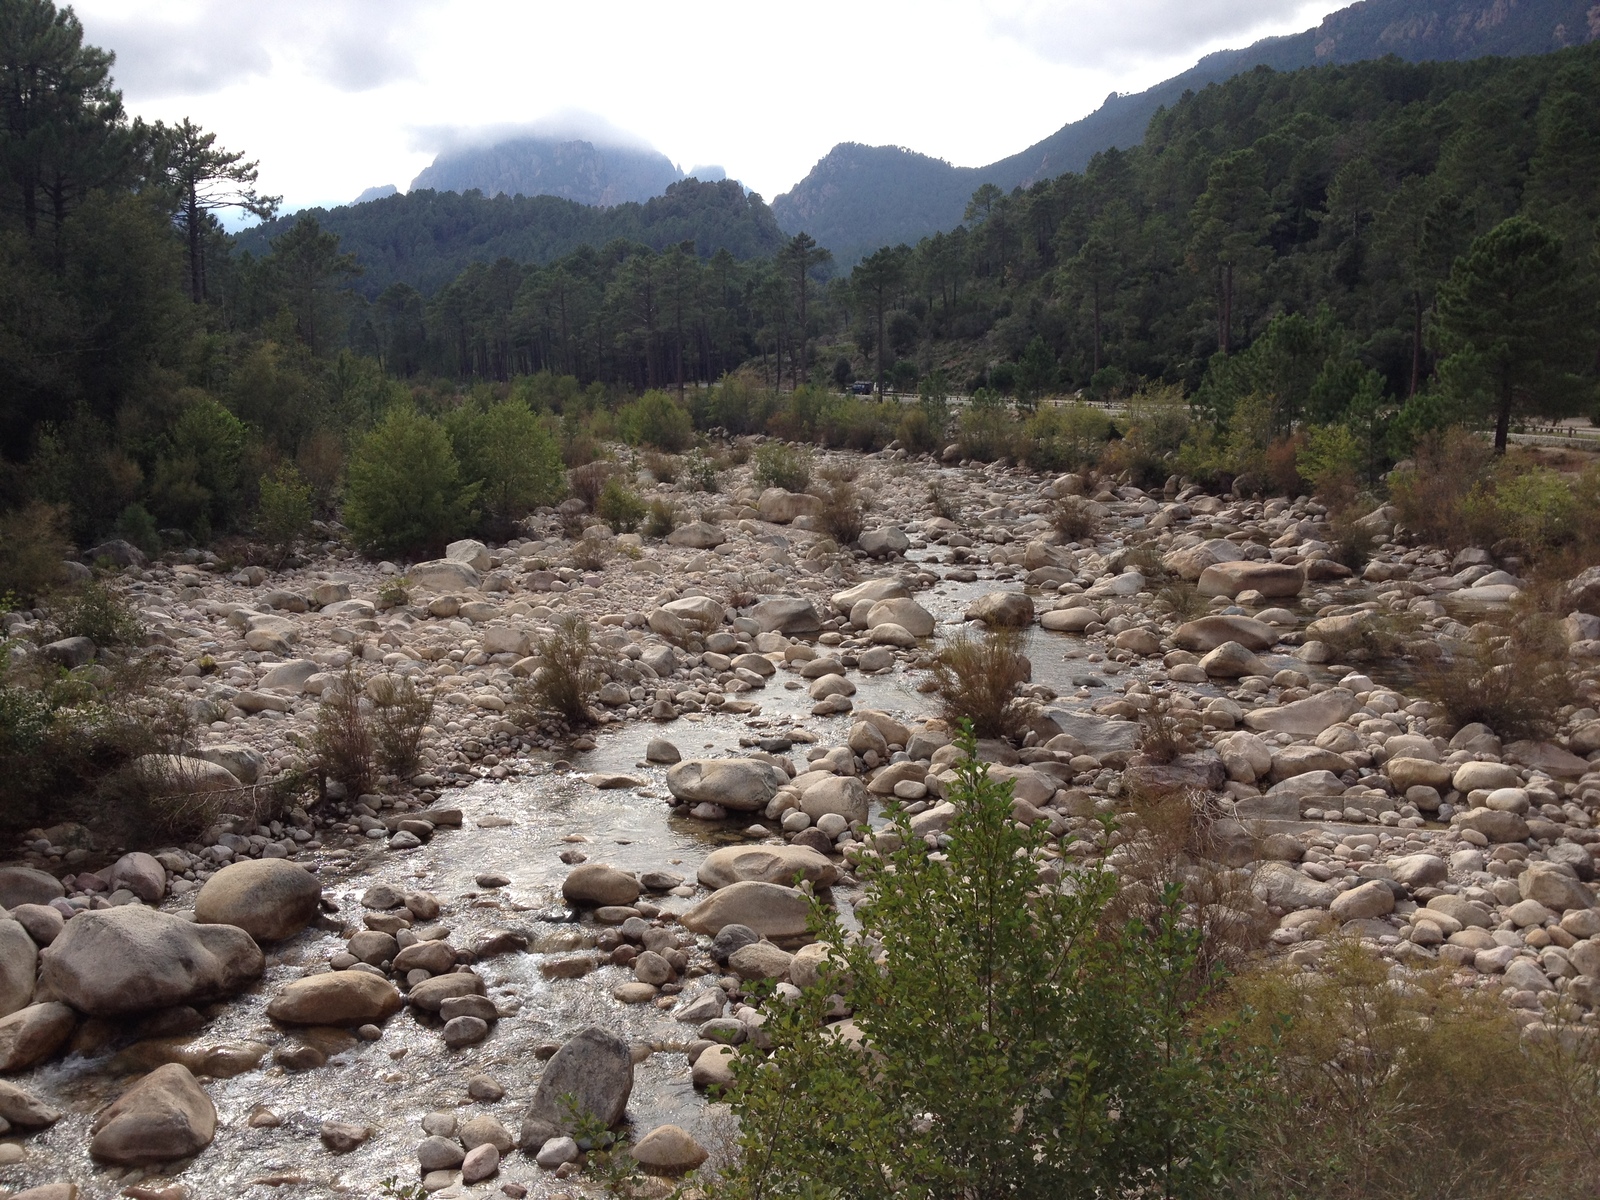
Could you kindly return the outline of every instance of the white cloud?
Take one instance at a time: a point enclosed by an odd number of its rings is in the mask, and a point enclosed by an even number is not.
[[[1302,0],[1117,0],[986,0],[991,28],[1001,36],[1011,38],[1053,63],[1093,67],[1137,63],[1212,47],[1231,38],[1245,45],[1263,30],[1274,27],[1311,9],[1316,11],[1303,25],[1313,25],[1326,10]]]

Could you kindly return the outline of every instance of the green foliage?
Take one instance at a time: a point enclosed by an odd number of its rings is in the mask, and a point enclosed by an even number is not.
[[[243,501],[241,470],[248,437],[247,427],[217,401],[202,393],[192,395],[170,429],[149,481],[149,507],[162,523],[177,526],[205,539],[214,530],[228,529],[240,514]]]
[[[647,446],[670,453],[680,453],[693,443],[693,424],[690,414],[665,392],[653,389],[645,393],[640,399],[625,406],[618,412],[618,424],[623,440],[634,446]]]
[[[540,665],[531,677],[517,683],[514,716],[525,724],[552,715],[574,728],[587,727],[595,722],[587,701],[598,686],[597,671],[589,628],[580,616],[569,614],[561,619],[551,633],[540,638],[535,649]]]
[[[720,490],[718,463],[697,449],[686,456],[683,463],[682,476],[684,483],[693,491],[715,494]]]
[[[294,551],[296,544],[310,536],[313,514],[312,490],[294,464],[281,463],[271,472],[261,477],[259,488],[260,499],[257,517],[257,530],[280,563]]]
[[[567,490],[560,448],[547,422],[520,400],[514,398],[483,406],[469,402],[446,415],[445,425],[461,469],[461,479],[477,486],[484,513],[487,534],[503,538],[534,509],[558,502]]]
[[[51,591],[64,577],[64,561],[68,556],[69,548],[62,532],[63,514],[61,508],[34,502],[20,509],[0,513],[0,595],[8,596],[13,600],[29,603]]]
[[[112,530],[115,536],[138,548],[148,557],[155,557],[161,552],[161,539],[155,518],[143,504],[135,502],[126,506],[120,513]]]
[[[437,551],[467,529],[478,488],[475,482],[462,486],[459,466],[444,427],[407,405],[391,409],[379,425],[357,445],[349,465],[344,519],[361,548],[372,554],[417,554]]]
[[[812,469],[811,455],[808,450],[778,441],[769,441],[758,447],[754,454],[753,482],[757,489],[776,487],[791,492],[803,492],[810,485]]]
[[[596,514],[617,532],[630,533],[635,531],[645,516],[645,506],[637,493],[625,484],[619,476],[613,475],[607,479],[595,506]]]
[[[1017,425],[1002,395],[997,391],[981,388],[975,392],[960,418],[957,442],[963,456],[980,461],[989,461],[1010,455],[1018,439]]]
[[[1189,1025],[1198,998],[1192,971],[1200,935],[1185,926],[1177,887],[1166,888],[1151,922],[1110,920],[1117,877],[1103,868],[1079,869],[1068,887],[1041,886],[1037,862],[1046,834],[1013,821],[1011,786],[991,780],[968,734],[950,798],[957,810],[940,854],[931,854],[898,808],[890,816],[898,846],[864,867],[868,892],[856,908],[860,936],[847,935],[829,912],[815,910],[815,931],[835,948],[823,981],[795,1002],[774,999],[763,1005],[771,1054],[741,1049],[732,1096],[744,1154],[718,1193],[729,1198],[795,1195],[803,1185],[835,1190],[840,1197],[1223,1195],[1241,1171],[1264,1054],[1234,1055],[1231,1029],[1197,1033]],[[840,993],[860,1033],[825,1025],[830,993]]]
[[[121,594],[98,582],[88,582],[52,602],[52,616],[63,637],[86,637],[98,647],[122,647],[143,644],[145,631],[131,607]]]
[[[1343,503],[1353,496],[1363,457],[1363,448],[1353,433],[1344,425],[1310,427],[1306,443],[1297,452],[1296,465],[1300,475],[1312,484],[1316,495],[1326,500]]]
[[[667,537],[676,526],[677,514],[669,503],[660,499],[654,499],[648,505],[641,531],[648,537],[659,539]]]
[[[1020,436],[1020,458],[1033,470],[1050,473],[1079,470],[1098,462],[1113,431],[1112,421],[1101,409],[1082,403],[1042,406],[1024,422]]]

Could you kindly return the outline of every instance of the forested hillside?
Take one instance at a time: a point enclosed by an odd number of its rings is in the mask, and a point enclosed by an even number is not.
[[[310,217],[340,238],[343,249],[354,254],[363,271],[354,286],[372,299],[393,283],[404,283],[430,295],[472,263],[489,263],[503,257],[524,263],[548,263],[583,246],[599,247],[618,240],[662,250],[688,241],[702,258],[723,250],[741,260],[772,255],[785,240],[763,199],[728,180],[711,183],[691,179],[668,185],[665,194],[643,202],[629,202],[603,208],[553,196],[485,196],[480,193],[421,190],[356,205],[304,211],[247,229],[237,238],[237,251],[259,256],[300,217]]]
[[[962,168],[897,147],[835,146],[794,189],[775,198],[772,207],[782,227],[792,233],[804,228],[846,264],[877,247],[952,229],[963,217],[968,196],[981,184],[991,183],[1007,192],[1070,172],[1082,172],[1096,152],[1138,145],[1157,110],[1178,104],[1186,95],[1262,65],[1284,72],[1317,65],[1347,64],[1392,55],[1411,61],[1460,61],[1488,55],[1515,56],[1542,54],[1600,38],[1600,10],[1586,0],[1362,0],[1298,34],[1262,40],[1244,49],[1212,53],[1189,70],[1140,93],[1112,94],[1099,109],[1021,152],[983,167]]]

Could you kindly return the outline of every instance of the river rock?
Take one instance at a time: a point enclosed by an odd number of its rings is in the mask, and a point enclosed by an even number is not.
[[[720,889],[682,915],[679,922],[692,932],[714,935],[728,924],[743,924],[763,936],[774,939],[793,939],[805,935],[810,902],[804,894],[794,889],[776,884],[756,881],[740,881]]]
[[[0,1081],[0,1120],[20,1129],[35,1129],[48,1127],[58,1121],[62,1115],[60,1111],[23,1088],[5,1081]]]
[[[349,1026],[382,1022],[402,1007],[401,995],[389,981],[364,970],[324,972],[295,980],[283,987],[268,1005],[267,1016],[285,1024]]]
[[[1236,561],[1215,564],[1206,568],[1198,579],[1197,590],[1201,595],[1234,597],[1245,591],[1255,591],[1268,598],[1281,598],[1297,596],[1304,587],[1304,574],[1299,568],[1272,562]]]
[[[821,498],[805,493],[794,493],[781,488],[770,487],[762,491],[757,502],[757,507],[762,520],[775,524],[790,524],[799,516],[818,516],[822,510]]]
[[[708,1159],[708,1152],[685,1131],[676,1125],[663,1125],[651,1130],[631,1148],[632,1156],[648,1174],[678,1175],[697,1168]]]
[[[764,810],[779,788],[788,782],[787,773],[772,764],[751,759],[690,759],[676,764],[667,770],[666,783],[674,798],[687,804],[712,803],[732,811],[749,812]]]
[[[231,926],[199,924],[138,905],[80,913],[42,954],[41,981],[52,995],[89,1016],[115,1016],[220,998],[238,992],[263,973],[264,957],[249,933]]]
[[[1045,612],[1040,618],[1040,624],[1043,629],[1050,631],[1077,634],[1084,632],[1088,627],[1101,621],[1103,616],[1096,610],[1085,606],[1076,606]]]
[[[1588,568],[1566,583],[1562,596],[1562,611],[1575,611],[1591,615],[1600,616],[1600,566]]]
[[[453,971],[448,974],[427,979],[411,987],[408,998],[412,1007],[435,1013],[440,1011],[445,1001],[450,999],[485,994],[485,986],[481,977],[471,971]]]
[[[51,901],[65,896],[65,889],[56,877],[30,867],[11,865],[0,865],[0,909],[12,909],[24,904],[48,905]]]
[[[214,1104],[186,1067],[172,1062],[154,1070],[133,1085],[94,1119],[89,1153],[96,1159],[120,1165],[135,1165],[165,1162],[192,1156],[210,1144],[216,1132],[217,1116]]]
[[[76,1025],[76,1014],[66,1004],[50,1001],[21,1008],[0,1020],[0,1072],[20,1071],[50,1058],[70,1037]]]
[[[801,795],[801,810],[814,821],[830,813],[835,813],[853,824],[865,821],[868,816],[870,797],[866,787],[856,776],[832,776],[821,780],[806,789]]]
[[[1245,714],[1245,726],[1254,731],[1282,732],[1301,737],[1314,737],[1330,727],[1348,719],[1358,708],[1355,696],[1344,688],[1332,688],[1326,692],[1274,708],[1255,709]]]
[[[867,613],[866,626],[870,630],[882,625],[891,624],[898,625],[916,638],[925,638],[932,635],[935,627],[935,621],[932,615],[916,601],[909,598],[892,598],[874,603]]]
[[[963,616],[969,621],[979,621],[991,627],[1003,627],[1022,628],[1034,620],[1034,607],[1032,599],[1022,592],[992,592],[978,598],[969,605]]]
[[[841,616],[848,616],[855,604],[865,600],[876,602],[896,598],[910,598],[910,593],[903,582],[896,578],[887,578],[866,581],[832,595],[829,600]]]
[[[32,999],[35,989],[39,950],[34,940],[19,922],[0,916],[0,1018],[24,1009]]]
[[[585,906],[628,906],[637,901],[641,893],[640,881],[632,874],[606,864],[583,863],[569,873],[563,883],[563,896],[571,904]]]
[[[1407,888],[1413,889],[1445,883],[1448,876],[1448,867],[1445,861],[1437,855],[1426,853],[1418,853],[1391,860],[1389,866],[1392,877]]]
[[[415,588],[442,593],[459,592],[479,589],[482,581],[481,573],[469,562],[460,562],[447,559],[439,559],[416,564],[407,570],[407,578]]]
[[[1384,771],[1397,790],[1402,793],[1415,786],[1426,786],[1442,791],[1449,789],[1452,775],[1451,768],[1441,763],[1413,757],[1395,757],[1388,760],[1384,766]]]
[[[1236,679],[1251,675],[1267,675],[1268,671],[1265,665],[1246,647],[1236,641],[1228,641],[1206,654],[1199,664],[1209,677],[1216,678]]]
[[[422,1140],[416,1147],[416,1155],[421,1169],[425,1172],[440,1170],[449,1171],[458,1168],[466,1155],[461,1145],[451,1138],[439,1135],[430,1135]]]
[[[298,933],[314,921],[320,911],[321,885],[316,877],[297,864],[280,859],[246,859],[225,866],[203,884],[196,898],[195,919],[200,923],[232,926],[246,931],[259,942],[281,941]]]
[[[1558,913],[1576,909],[1587,909],[1594,906],[1594,897],[1578,879],[1571,868],[1559,863],[1534,861],[1529,863],[1517,881],[1523,899],[1535,900]]]
[[[1475,830],[1493,843],[1505,843],[1525,841],[1529,835],[1528,823],[1520,814],[1487,808],[1480,808],[1461,813],[1458,818],[1459,828]]]
[[[1259,620],[1237,615],[1212,615],[1182,624],[1173,632],[1173,642],[1180,648],[1201,653],[1210,652],[1229,642],[1237,643],[1250,651],[1263,651],[1271,648],[1278,639],[1278,634],[1272,627]]]
[[[634,1064],[627,1041],[592,1024],[565,1043],[547,1063],[524,1119],[519,1142],[524,1149],[542,1145],[550,1137],[578,1132],[578,1118],[585,1114],[611,1129],[623,1119],[634,1082]]]
[[[886,526],[863,532],[856,543],[861,551],[874,558],[885,558],[904,553],[910,544],[907,535],[898,526]]]
[[[1274,905],[1287,911],[1328,907],[1338,894],[1337,888],[1330,884],[1318,882],[1292,865],[1282,862],[1264,862],[1256,869],[1250,884],[1252,893],[1264,903]]]
[[[830,886],[837,877],[837,868],[824,856],[811,849],[785,845],[725,846],[709,854],[698,870],[698,880],[701,885],[714,890],[744,881],[790,884],[799,876],[818,886]]]
[[[1480,789],[1493,791],[1498,789],[1519,786],[1521,778],[1516,769],[1506,764],[1491,762],[1465,762],[1456,768],[1451,783],[1454,788],[1464,794]]]
[[[1395,903],[1394,892],[1384,880],[1372,880],[1340,893],[1330,904],[1330,912],[1338,921],[1364,920],[1378,918],[1394,911]]]
[[[669,545],[703,550],[715,548],[727,541],[727,536],[720,526],[706,521],[696,520],[677,527],[668,534],[666,540]]]
[[[757,622],[761,632],[777,633],[792,636],[810,636],[821,631],[821,619],[811,601],[802,597],[778,597],[764,600],[753,606],[749,611],[748,616]]]

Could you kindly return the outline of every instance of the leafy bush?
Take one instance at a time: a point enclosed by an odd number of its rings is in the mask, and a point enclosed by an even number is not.
[[[641,398],[623,407],[618,414],[618,424],[622,439],[630,445],[647,446],[670,453],[679,453],[692,444],[695,435],[691,415],[662,390],[646,391]]]
[[[608,523],[617,532],[634,532],[645,515],[645,507],[637,493],[630,488],[617,475],[607,479],[595,506],[596,514]]]
[[[459,464],[443,426],[405,404],[391,408],[382,421],[356,446],[348,470],[343,517],[362,550],[372,554],[403,555],[437,552],[468,529],[479,485],[461,483]]]
[[[159,556],[162,547],[160,535],[156,520],[143,504],[135,502],[128,505],[122,509],[112,530],[114,535],[137,548],[149,558]]]
[[[1335,509],[1345,507],[1353,500],[1358,484],[1364,448],[1349,428],[1341,425],[1313,426],[1308,430],[1306,443],[1297,450],[1296,468],[1300,476],[1310,483],[1314,494]]]
[[[946,719],[953,724],[971,724],[979,737],[1017,737],[1021,732],[1024,713],[1018,689],[1031,679],[1031,663],[1021,652],[1022,638],[1016,629],[991,629],[978,636],[962,632],[944,641],[932,670],[932,678]]]
[[[535,652],[541,663],[531,678],[519,682],[515,695],[515,713],[525,724],[544,716],[556,716],[572,727],[585,727],[595,723],[587,701],[598,685],[590,632],[583,618],[569,614],[561,619],[553,631],[539,639]]]
[[[685,461],[678,457],[653,451],[646,451],[641,457],[641,465],[654,481],[670,485],[678,480]]]
[[[297,544],[309,536],[313,517],[312,490],[294,464],[283,461],[271,472],[261,477],[259,488],[260,498],[256,529],[280,564],[292,554]]]
[[[841,546],[849,546],[858,540],[863,532],[865,516],[865,506],[857,489],[850,482],[837,482],[819,492],[823,503],[818,517],[823,530]]]
[[[1401,523],[1427,541],[1456,549],[1472,544],[1474,533],[1469,527],[1466,512],[1468,499],[1486,473],[1493,459],[1492,446],[1466,429],[1457,427],[1423,437],[1417,444],[1411,464],[1398,467],[1389,477],[1390,495]]]
[[[1449,721],[1457,727],[1481,721],[1503,739],[1548,738],[1559,726],[1559,709],[1573,702],[1578,694],[1566,668],[1566,643],[1554,621],[1542,614],[1520,613],[1511,616],[1508,629],[1482,623],[1473,628],[1473,637],[1458,653],[1433,665],[1419,681],[1423,693],[1443,708]]]
[[[379,678],[372,689],[371,735],[377,761],[387,772],[403,778],[414,773],[419,763],[422,738],[426,727],[432,718],[435,702],[432,692],[422,692],[410,676],[385,675]]]
[[[812,469],[811,455],[809,451],[783,442],[769,441],[757,448],[754,455],[753,481],[758,490],[773,487],[792,492],[803,492],[810,485]]]
[[[568,472],[568,483],[572,495],[581,500],[589,511],[595,511],[602,490],[614,471],[614,464],[608,461],[600,460],[573,469]]]
[[[1057,501],[1052,517],[1052,522],[1058,534],[1064,542],[1089,542],[1100,532],[1102,522],[1092,509],[1090,502],[1079,496],[1066,496]]]
[[[961,415],[957,442],[964,457],[980,461],[991,461],[1011,454],[1018,440],[1018,425],[1001,394],[987,389],[979,389]]]
[[[651,501],[646,512],[642,528],[643,533],[648,537],[660,539],[668,536],[676,526],[676,513],[670,504],[663,500],[656,499]]]
[[[22,508],[0,513],[0,596],[9,595],[16,601],[29,604],[50,591],[61,582],[65,574],[64,562],[69,554],[69,547],[63,533],[65,514],[61,508],[41,503],[33,503]]]
[[[698,451],[693,451],[684,458],[682,464],[682,473],[684,481],[690,490],[712,494],[717,493],[720,489],[718,464],[706,455]]]
[[[1253,1099],[1268,1053],[1235,1055],[1226,1033],[1195,1034],[1188,1022],[1202,993],[1193,986],[1197,935],[1180,921],[1182,902],[1172,888],[1152,921],[1116,923],[1109,914],[1117,877],[1103,867],[1078,870],[1070,887],[1040,887],[1037,863],[1048,834],[1012,820],[1012,786],[991,780],[969,736],[950,798],[956,810],[942,854],[931,856],[900,809],[891,814],[897,848],[862,866],[868,893],[856,906],[860,935],[849,935],[825,909],[814,909],[815,932],[835,947],[822,981],[793,1001],[774,998],[763,1006],[769,1054],[748,1043],[737,1054],[732,1095],[743,1153],[717,1193],[727,1198],[815,1195],[864,1200],[890,1196],[934,1197],[1203,1195],[1221,1192],[1240,1172]],[[835,997],[841,997],[856,1029],[824,1024]]]
[[[85,636],[98,647],[132,646],[142,644],[145,637],[145,630],[130,606],[121,595],[99,582],[89,582],[56,600],[52,606],[52,615],[64,638]]]
[[[534,509],[559,502],[565,491],[561,450],[545,418],[532,411],[526,404],[512,398],[483,408],[471,403],[448,414],[445,424],[461,468],[461,478],[476,485],[483,505],[486,534],[496,538],[505,536]]]
[[[1085,403],[1060,404],[1040,407],[1023,425],[1019,442],[1021,460],[1032,469],[1043,472],[1077,471],[1098,461],[1113,432],[1112,421],[1102,410]]]

